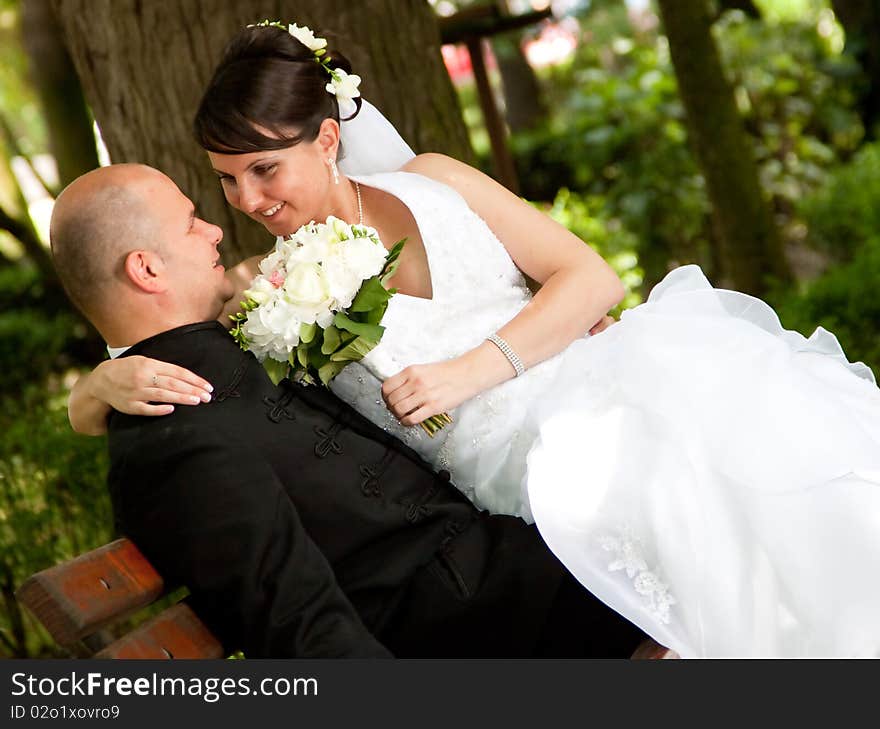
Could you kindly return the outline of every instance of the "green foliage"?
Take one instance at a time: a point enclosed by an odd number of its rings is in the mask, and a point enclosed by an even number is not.
[[[858,248],[850,262],[832,269],[804,289],[781,295],[775,303],[784,327],[795,329],[808,336],[818,324],[835,333],[850,361],[862,360],[876,372],[880,372],[880,298],[877,294],[877,286],[880,279],[880,236],[875,234]]]
[[[783,211],[789,211],[795,202],[822,184],[830,167],[851,155],[861,142],[865,132],[855,108],[859,69],[852,59],[835,52],[827,37],[819,33],[819,24],[800,21],[775,24],[747,20],[742,14],[730,13],[715,25],[726,71],[736,90],[736,98],[747,128],[756,140],[755,151],[761,170],[762,185]]]
[[[600,3],[581,18],[582,39],[571,62],[541,72],[553,113],[545,128],[511,138],[524,196],[534,200],[553,200],[560,186],[586,196],[605,207],[600,219],[617,221],[639,241],[636,249],[649,286],[675,264],[698,262],[712,277],[714,261],[711,253],[713,236],[704,181],[688,147],[686,123],[665,38],[652,28],[633,29],[623,3]],[[864,134],[854,107],[858,68],[843,55],[830,27],[836,28],[825,4],[814,2],[796,19],[782,6],[773,8],[773,22],[749,20],[742,12],[727,12],[716,25],[716,34],[746,127],[753,137],[763,184],[773,201],[780,225],[787,232],[798,229],[797,201],[821,187],[829,171],[853,154]]]
[[[0,426],[4,434],[0,442],[0,584],[5,600],[5,610],[0,611],[0,654],[23,656],[43,655],[53,650],[51,641],[29,621],[10,598],[14,590],[31,574],[108,541],[111,535],[112,520],[105,485],[107,464],[104,439],[78,436],[70,429],[65,408],[66,394],[56,383],[54,396],[48,396],[45,387],[31,386],[16,397],[0,396]]]
[[[4,374],[0,386],[0,395],[21,393],[29,383],[44,381],[52,370],[57,370],[64,362],[66,352],[71,342],[85,336],[85,327],[72,311],[64,309],[48,313],[42,299],[45,294],[39,274],[33,269],[20,265],[0,269],[0,369]]]
[[[765,22],[769,23],[796,22],[814,18],[829,7],[827,0],[755,0],[755,4],[758,8]]]
[[[602,66],[599,58],[579,60],[557,80],[577,90],[557,105],[557,113],[546,128],[514,139],[513,146],[526,195],[538,199],[552,199],[560,185],[602,200],[606,210],[603,217],[619,221],[640,240],[640,249],[662,251],[664,260],[687,251],[686,257],[698,256],[706,248],[708,206],[702,179],[685,143],[684,116],[670,68],[657,45],[634,46],[630,43],[618,43],[608,66]],[[582,55],[596,54],[589,45]]]
[[[66,411],[68,372],[77,359],[89,332],[81,320],[67,305],[60,305],[58,292],[48,288],[38,271],[17,255],[6,258],[16,247],[5,244],[0,259],[0,421],[0,571],[0,655],[17,657],[56,655],[59,648],[15,601],[14,590],[31,574],[107,541],[111,533],[111,515],[105,487],[106,461],[104,440],[77,436],[69,427]],[[0,5],[0,116],[8,126],[17,146],[28,156],[45,150],[47,143],[45,127],[36,97],[28,82],[25,57],[19,41],[19,4],[1,0]],[[19,193],[3,159],[0,165],[0,202],[18,214]],[[10,144],[0,138],[0,154],[11,154]]]
[[[781,319],[786,326],[808,334],[819,324],[836,334],[849,358],[861,360],[880,373],[880,298],[877,294],[877,285],[880,280],[880,211],[876,202],[880,199],[880,142],[863,146],[848,164],[838,167],[829,177],[825,185],[801,202],[797,209],[808,225],[808,242],[841,262],[816,280],[793,291],[779,293],[776,298]]]
[[[551,207],[541,206],[547,214],[587,243],[603,257],[617,272],[628,292],[618,310],[626,309],[641,303],[642,299],[639,291],[643,278],[643,272],[639,265],[637,252],[638,244],[636,236],[624,227],[619,219],[609,218],[604,201],[601,197],[579,195],[563,188],[558,193]]]
[[[28,72],[28,62],[20,38],[20,24],[19,3],[3,0],[0,4],[0,115],[10,126],[14,135],[26,154],[31,155],[46,149],[48,144],[46,128],[40,109],[36,93],[29,83]]]
[[[813,245],[839,260],[850,260],[857,250],[880,231],[880,142],[863,146],[849,164],[837,168],[830,176],[826,185],[814,194],[805,198],[800,204],[798,210],[807,225],[809,240]]]
[[[110,536],[111,516],[105,488],[106,462],[104,439],[81,437],[72,432],[66,415],[67,381],[66,371],[71,363],[70,353],[85,334],[83,325],[69,309],[54,310],[47,305],[41,279],[36,271],[21,264],[0,268],[0,369],[4,374],[0,388],[0,534],[0,589],[3,599],[0,615],[0,654],[22,656],[52,653],[52,641],[30,621],[11,597],[14,591],[28,575],[107,541]]]

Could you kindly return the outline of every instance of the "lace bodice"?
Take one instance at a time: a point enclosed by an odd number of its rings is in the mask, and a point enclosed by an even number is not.
[[[454,189],[420,175],[404,172],[392,172],[356,178],[363,185],[378,188],[398,198],[409,209],[418,226],[426,252],[432,284],[432,300],[397,293],[391,300],[382,324],[387,328],[380,345],[367,358],[367,362],[393,358],[398,370],[413,364],[434,362],[454,358],[475,347],[513,318],[532,297],[524,278],[495,234]],[[522,386],[524,377],[493,389],[450,413],[455,421],[432,439],[419,428],[403,428],[388,411],[380,395],[381,382],[358,362],[347,367],[331,384],[331,389],[363,414],[417,450],[435,468],[449,471],[455,484],[482,507],[501,512],[529,516],[520,487],[525,451],[519,461],[520,471],[504,485],[505,495],[491,493],[495,480],[475,455],[486,446],[496,448],[516,438],[517,424],[524,413],[515,414],[507,404]],[[531,380],[541,379],[541,366],[526,373]],[[489,470],[499,476],[503,464],[493,463]]]

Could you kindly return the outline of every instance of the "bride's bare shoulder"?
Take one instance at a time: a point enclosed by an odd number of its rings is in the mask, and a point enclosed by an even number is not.
[[[464,175],[474,173],[479,174],[475,169],[451,157],[437,153],[425,153],[416,156],[407,162],[401,169],[410,172],[417,173],[448,184]]]
[[[402,167],[403,171],[417,173],[452,187],[470,203],[475,203],[489,191],[498,186],[493,180],[474,168],[449,156],[437,153],[425,153],[415,157]]]

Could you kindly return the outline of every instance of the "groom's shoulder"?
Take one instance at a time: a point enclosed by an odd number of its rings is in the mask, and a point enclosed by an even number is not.
[[[189,369],[211,363],[221,367],[227,366],[242,355],[243,351],[219,321],[214,320],[188,324],[169,329],[142,340],[128,349],[121,357],[138,355],[175,364]]]
[[[264,460],[258,450],[247,446],[243,438],[237,437],[233,428],[222,422],[206,409],[199,413],[199,406],[188,408],[180,405],[175,412],[169,415],[152,418],[117,414],[112,418],[108,432],[109,467],[107,481],[114,502],[124,493],[129,500],[142,497],[150,500],[159,496],[153,492],[167,490],[196,481],[219,481],[226,477],[231,464],[240,464],[242,468],[257,468]]]
[[[217,418],[205,417],[206,413],[198,412],[198,406],[178,406],[171,414],[160,416],[146,416],[130,415],[116,412],[112,413],[108,422],[108,446],[111,462],[130,461],[140,461],[146,458],[159,458],[168,461],[176,454],[198,444],[223,439],[224,428]]]

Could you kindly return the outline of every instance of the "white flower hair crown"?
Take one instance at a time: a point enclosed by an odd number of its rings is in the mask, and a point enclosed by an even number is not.
[[[336,69],[332,68],[326,55],[327,39],[315,36],[312,30],[306,26],[299,26],[294,23],[286,26],[279,21],[271,21],[267,19],[247,27],[276,27],[286,31],[313,52],[314,59],[328,73],[330,80],[325,87],[326,91],[336,97],[341,120],[349,118],[357,112],[357,106],[354,100],[360,96],[359,86],[361,82],[361,77],[355,74],[350,74],[342,69]]]

